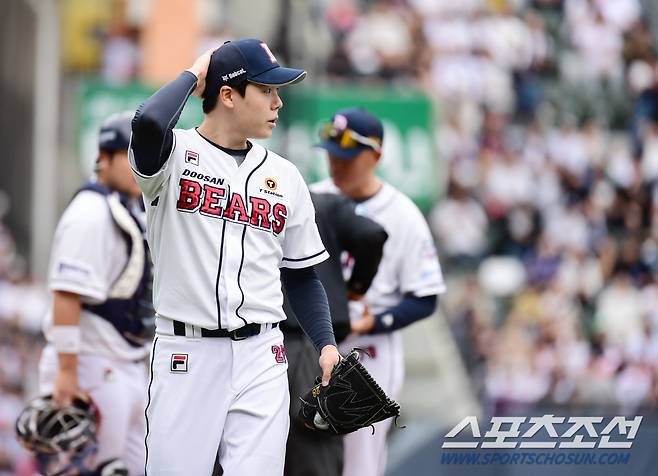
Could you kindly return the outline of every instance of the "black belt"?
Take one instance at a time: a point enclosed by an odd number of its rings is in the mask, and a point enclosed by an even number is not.
[[[238,341],[257,335],[261,332],[261,324],[255,323],[251,323],[229,332],[227,329],[209,329],[201,328],[201,337],[226,338],[230,338],[231,340]],[[174,335],[179,336],[186,336],[185,323],[173,319]],[[271,328],[274,329],[278,327],[279,323],[277,322],[272,324]]]

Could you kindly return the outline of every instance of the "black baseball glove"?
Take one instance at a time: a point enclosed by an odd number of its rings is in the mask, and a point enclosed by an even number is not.
[[[337,435],[343,435],[372,425],[377,422],[393,417],[397,418],[400,414],[400,405],[389,398],[359,361],[359,350],[354,349],[334,367],[329,383],[325,388],[321,384],[321,378],[317,378],[313,387],[304,396],[300,397],[301,403],[299,414],[307,427]]]

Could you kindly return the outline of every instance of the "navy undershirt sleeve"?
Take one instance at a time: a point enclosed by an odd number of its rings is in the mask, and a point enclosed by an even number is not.
[[[431,315],[434,311],[438,302],[438,295],[433,295],[422,297],[418,297],[412,294],[406,294],[399,304],[375,316],[375,325],[371,333],[374,334],[389,332],[405,327],[410,324]],[[390,317],[385,316],[392,315],[392,322]]]
[[[319,352],[325,345],[337,345],[333,332],[328,301],[325,291],[313,266],[305,268],[297,269],[281,268],[281,279],[291,307],[295,314],[302,329],[312,342],[315,347]]]
[[[140,174],[151,176],[160,170],[170,155],[173,144],[173,130],[190,95],[195,89],[197,82],[196,76],[188,71],[184,71],[175,79],[157,91],[139,107],[132,121],[132,134],[131,145],[137,170]]]

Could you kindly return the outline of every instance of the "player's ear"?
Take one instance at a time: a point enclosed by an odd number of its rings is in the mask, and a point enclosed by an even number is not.
[[[232,88],[228,86],[222,86],[219,92],[218,101],[228,108],[234,108],[233,100],[233,96],[234,92]]]

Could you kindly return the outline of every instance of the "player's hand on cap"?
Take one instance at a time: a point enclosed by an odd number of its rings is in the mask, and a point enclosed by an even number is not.
[[[77,369],[73,370],[60,370],[57,375],[53,392],[53,400],[58,407],[65,407],[71,405],[74,399],[78,398],[85,401],[89,400],[88,395],[79,388],[77,372]]]
[[[195,89],[192,94],[197,97],[201,97],[205,89],[206,77],[210,62],[211,57],[216,48],[209,49],[196,59],[192,66],[186,70],[197,76],[197,84]]]
[[[376,319],[374,315],[371,311],[368,305],[364,305],[363,312],[359,318],[350,322],[352,332],[359,334],[367,334],[374,328]]]
[[[323,372],[322,379],[322,386],[327,386],[329,382],[332,372],[335,366],[339,363],[342,358],[336,346],[332,345],[325,345],[321,350],[321,354],[319,359],[319,363],[321,368]]]

